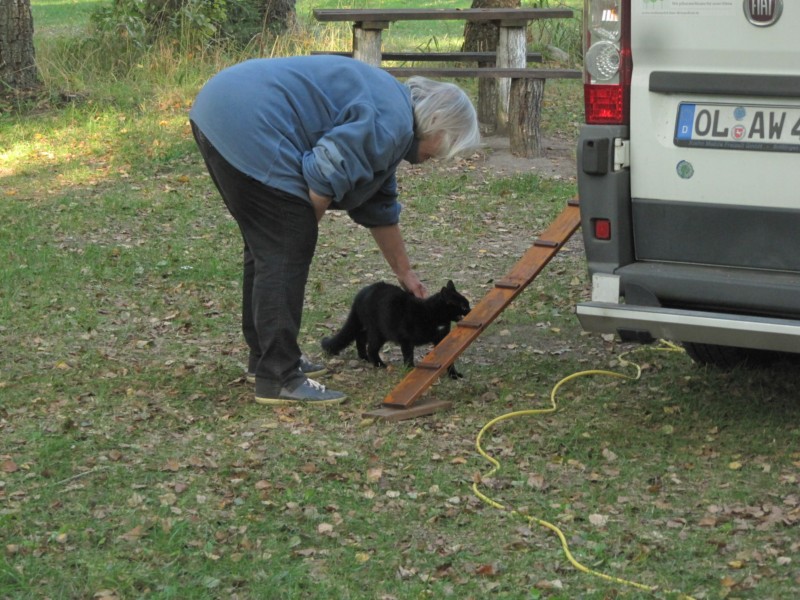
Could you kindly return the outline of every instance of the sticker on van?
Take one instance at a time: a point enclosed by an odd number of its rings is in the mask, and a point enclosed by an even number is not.
[[[668,15],[683,16],[702,16],[726,14],[730,14],[735,11],[741,11],[741,0],[641,0],[644,14]]]

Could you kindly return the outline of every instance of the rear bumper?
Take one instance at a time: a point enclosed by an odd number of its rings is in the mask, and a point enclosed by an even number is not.
[[[800,353],[800,321],[784,319],[654,307],[623,305],[611,302],[594,301],[577,305],[577,317],[585,330],[603,333],[633,332],[646,333],[653,337],[685,342],[692,342],[795,353]]]

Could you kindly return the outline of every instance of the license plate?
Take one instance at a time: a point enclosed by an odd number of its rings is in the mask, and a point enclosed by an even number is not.
[[[678,110],[674,139],[675,145],[682,147],[713,148],[739,150],[783,152],[800,152],[800,108],[781,106],[690,103],[681,103]]]

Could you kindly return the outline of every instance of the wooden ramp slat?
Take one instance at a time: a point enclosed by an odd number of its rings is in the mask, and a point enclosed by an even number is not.
[[[542,270],[581,224],[577,200],[571,200],[565,209],[514,266],[506,276],[498,280],[495,285],[461,322],[457,324],[444,339],[419,362],[415,368],[388,394],[383,403],[384,408],[364,414],[368,416],[397,420],[419,416],[418,412],[409,410],[426,390],[439,378],[456,359]]]

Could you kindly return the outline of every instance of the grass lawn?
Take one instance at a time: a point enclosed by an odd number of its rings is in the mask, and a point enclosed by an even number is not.
[[[124,61],[69,37],[95,3],[34,0],[38,54],[52,92],[37,101],[0,104],[0,599],[419,599],[522,599],[693,598],[785,599],[800,596],[800,377],[795,368],[726,372],[697,368],[683,353],[627,346],[582,333],[572,311],[589,294],[581,245],[577,237],[457,361],[464,380],[438,382],[430,394],[455,403],[452,411],[392,424],[363,418],[404,376],[398,347],[386,345],[387,371],[359,363],[352,348],[328,363],[327,385],[349,392],[349,403],[327,410],[259,407],[243,377],[246,352],[238,326],[241,241],[203,169],[185,118],[193,97],[207,76],[234,57],[219,51],[191,55],[168,47]],[[574,181],[523,173],[498,177],[475,155],[449,162],[402,167],[403,228],[412,257],[431,290],[451,279],[474,304],[507,271],[575,192]],[[354,293],[365,284],[392,278],[367,232],[335,213],[324,218],[308,290],[300,344],[317,359],[320,339],[342,323]],[[548,85],[544,123],[548,135],[573,136],[581,105],[579,84]],[[575,378],[558,389],[557,411],[502,420],[483,435],[482,449],[502,464],[497,472],[474,446],[479,432],[494,416],[549,407],[551,390],[564,376],[594,368],[634,374],[624,355],[643,369],[637,381],[602,375]],[[556,535],[537,520],[557,524],[577,562],[614,580],[587,574],[569,562]],[[493,508],[472,492],[475,483],[481,493],[513,511]]]

